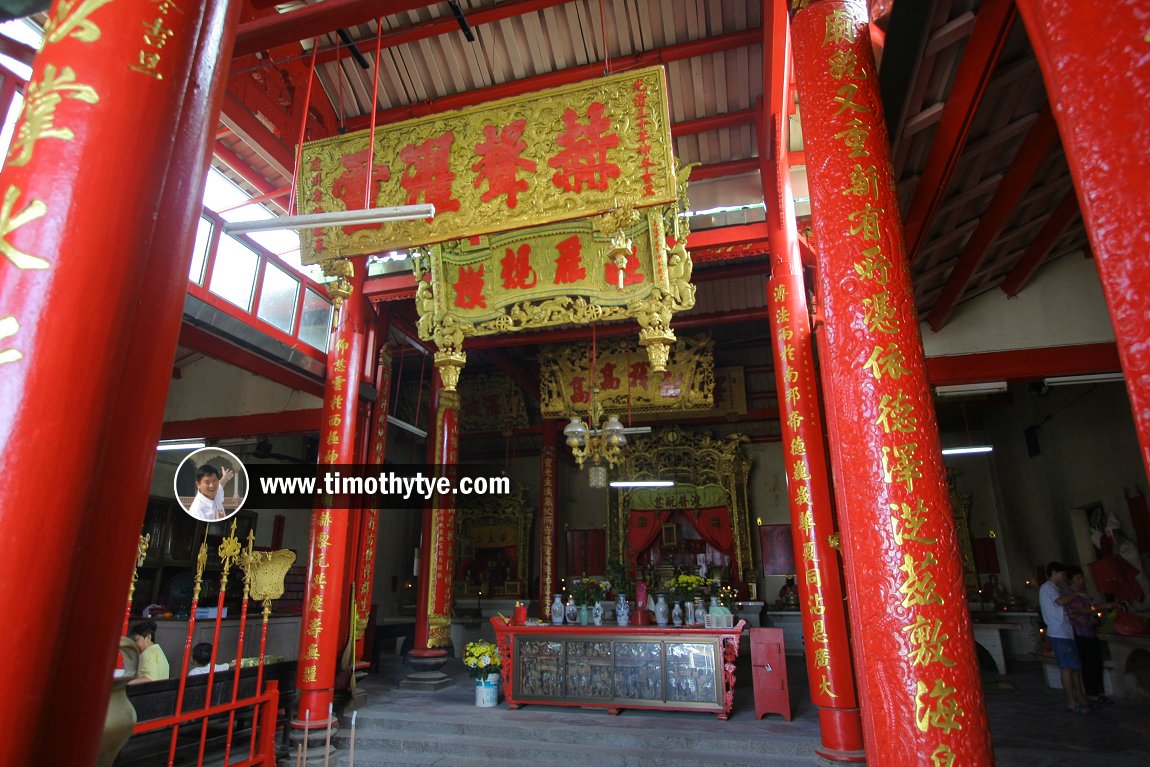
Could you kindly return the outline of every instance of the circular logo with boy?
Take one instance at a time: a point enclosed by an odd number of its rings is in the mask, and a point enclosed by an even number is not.
[[[174,481],[175,494],[183,509],[194,518],[208,522],[215,522],[229,519],[242,507],[248,492],[248,474],[242,462],[232,453],[222,448],[208,447],[196,450],[183,459],[176,471]]]

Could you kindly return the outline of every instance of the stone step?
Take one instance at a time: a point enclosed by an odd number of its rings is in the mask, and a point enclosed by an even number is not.
[[[631,715],[626,711],[617,718],[611,717],[601,710],[562,709],[566,714],[560,727],[548,727],[548,722],[527,717],[517,720],[510,717],[524,715],[500,710],[484,710],[477,716],[417,716],[398,711],[383,713],[377,710],[359,717],[357,721],[357,744],[367,738],[394,738],[401,732],[405,738],[416,734],[485,737],[495,728],[507,741],[542,742],[553,744],[584,744],[592,737],[597,745],[624,749],[686,751],[697,748],[699,743],[722,743],[724,752],[744,755],[755,754],[769,748],[771,752],[789,755],[810,755],[811,746],[809,737],[781,732],[769,722],[762,722],[762,734],[750,734],[742,727],[729,738],[718,735],[725,723],[717,721],[709,714],[692,714],[688,718],[702,718],[696,723],[679,718],[672,722]]]
[[[779,753],[773,750],[768,757],[761,748],[754,754],[729,752],[726,748],[736,742],[715,738],[694,741],[689,748],[682,748],[652,732],[649,746],[628,748],[597,744],[548,742],[538,730],[529,739],[517,739],[499,728],[499,737],[453,734],[427,734],[421,738],[418,733],[406,731],[391,737],[357,735],[355,751],[355,767],[374,767],[378,765],[450,765],[454,767],[477,767],[551,764],[562,765],[594,765],[598,767],[644,767],[654,764],[664,767],[747,767],[751,765],[768,765],[782,767],[819,764],[817,757],[808,751],[805,755]]]

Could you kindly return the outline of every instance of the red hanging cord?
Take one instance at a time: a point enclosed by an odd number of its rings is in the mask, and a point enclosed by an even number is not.
[[[395,389],[394,401],[390,412],[398,415],[398,408],[399,396],[402,385],[403,370],[406,356],[406,353],[400,357],[400,363],[397,378],[398,380]]]
[[[601,33],[604,55],[604,74],[610,74],[610,58],[607,43],[607,36],[604,5],[604,0],[600,0],[599,3],[601,26]]]
[[[315,74],[316,60],[318,49],[318,38],[313,38],[312,43],[313,47],[310,63],[308,80],[305,95],[295,159],[295,166],[291,181],[291,190],[288,203],[288,215],[297,213],[296,206],[297,181],[302,160],[302,146],[305,140],[307,119],[310,107],[310,97]]]
[[[371,203],[371,189],[372,183],[376,125],[377,119],[378,89],[379,85],[378,77],[382,37],[382,17],[378,17],[377,22],[377,40],[372,81],[372,102],[369,137],[367,173],[365,185],[364,210],[374,207]]]

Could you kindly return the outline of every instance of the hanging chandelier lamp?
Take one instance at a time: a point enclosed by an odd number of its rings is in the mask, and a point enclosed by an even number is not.
[[[597,396],[599,391],[598,372],[596,363],[597,343],[594,324],[592,322],[592,349],[589,376],[591,381],[588,419],[591,426],[586,425],[580,416],[572,416],[563,433],[579,468],[583,468],[589,458],[591,463],[588,474],[589,486],[595,488],[607,488],[607,467],[614,469],[622,460],[622,449],[627,443],[627,430],[616,415],[606,416]],[[629,430],[648,432],[648,428]]]

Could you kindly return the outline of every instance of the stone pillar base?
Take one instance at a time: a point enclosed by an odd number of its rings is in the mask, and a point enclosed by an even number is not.
[[[439,671],[412,671],[399,684],[400,689],[413,691],[432,692],[451,686],[453,682],[451,678]]]

